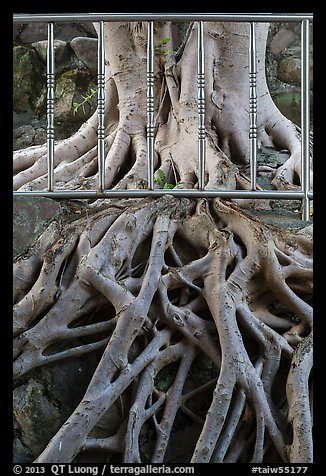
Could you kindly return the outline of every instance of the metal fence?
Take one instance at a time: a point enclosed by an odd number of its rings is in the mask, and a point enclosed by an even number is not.
[[[13,23],[48,23],[47,76],[47,138],[48,186],[46,191],[15,191],[14,195],[40,196],[59,199],[87,199],[125,197],[140,198],[150,196],[157,197],[167,194],[191,198],[202,197],[214,197],[256,199],[283,199],[302,200],[302,219],[308,221],[310,217],[310,202],[313,198],[313,193],[310,189],[310,92],[309,62],[310,24],[313,20],[312,13],[300,14],[223,14],[213,13],[209,14],[197,13],[179,14],[105,13],[85,14],[13,14]],[[246,22],[250,25],[248,92],[249,106],[249,128],[250,174],[251,190],[223,190],[207,189],[204,184],[206,152],[205,109],[205,97],[204,92],[205,80],[204,21]],[[256,83],[257,72],[255,27],[257,22],[301,22],[301,187],[299,191],[287,190],[258,190],[256,177],[257,165],[257,109],[260,104],[257,100]],[[198,100],[198,189],[154,189],[154,34],[153,21],[165,21],[182,22],[193,21],[198,22],[198,68],[197,72]],[[54,175],[54,97],[55,75],[54,40],[54,22],[99,22],[98,45],[98,101],[97,105],[98,125],[98,185],[96,190],[55,190]],[[105,104],[105,85],[104,22],[131,22],[140,21],[148,23],[147,48],[147,146],[148,168],[148,189],[131,190],[105,189],[105,153],[104,140],[105,120],[104,116]]]

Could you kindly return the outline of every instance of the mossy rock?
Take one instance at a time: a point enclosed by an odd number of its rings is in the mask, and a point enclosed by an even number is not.
[[[301,122],[301,95],[299,91],[294,91],[290,92],[279,93],[272,97],[276,105],[282,113],[285,116],[299,126],[300,126]],[[312,103],[313,99],[312,94],[310,94],[311,110],[311,115],[310,119],[312,122],[313,116]]]
[[[278,78],[282,81],[289,84],[293,84],[300,85],[301,83],[301,58],[294,56],[290,56],[283,58],[280,62],[278,66]],[[311,60],[310,65],[310,87],[312,90],[313,84],[313,65]]]
[[[76,103],[80,104],[84,102],[84,98],[90,94],[91,89],[97,89],[97,85],[89,71],[75,68],[64,72],[57,77],[55,81],[55,92],[54,115],[55,124],[57,134],[61,129],[65,129],[65,137],[68,137],[71,133],[75,132],[76,128],[84,122],[95,112],[97,105],[97,94],[93,95],[91,99],[78,108],[77,112],[74,111],[73,104]],[[46,110],[47,90],[45,86],[35,104],[35,114],[40,118],[46,118]]]
[[[23,46],[15,46],[13,49],[13,110],[19,113],[28,111],[32,109],[34,101],[41,91],[44,79],[40,80],[43,68],[40,60],[37,54],[33,49]]]

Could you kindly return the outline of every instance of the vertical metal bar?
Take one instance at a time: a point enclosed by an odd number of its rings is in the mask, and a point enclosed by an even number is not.
[[[104,141],[105,137],[105,76],[104,31],[104,21],[99,21],[98,48],[98,74],[97,78],[98,84],[97,109],[98,119],[98,179],[99,177],[98,185],[98,189],[101,193],[105,187],[105,145]]]
[[[48,23],[48,33],[47,56],[47,156],[48,178],[48,191],[53,191],[54,183],[54,102],[55,94],[54,89],[55,75],[54,40],[54,34],[53,23]]]
[[[154,187],[154,30],[153,21],[148,21],[148,32],[147,55],[147,145],[148,167],[148,189],[153,191]]]
[[[205,92],[204,88],[205,84],[205,65],[204,42],[204,30],[203,21],[198,21],[198,68],[197,72],[198,92],[198,186],[199,190],[203,190],[205,183],[205,173],[206,151],[206,141],[205,118]]]
[[[257,184],[257,172],[256,174],[257,166],[257,74],[256,51],[256,26],[254,22],[250,22],[249,59],[249,119],[250,123],[249,128],[249,146],[250,170],[251,190],[256,190]]]
[[[308,193],[310,186],[310,146],[309,142],[310,128],[310,89],[309,46],[309,20],[303,20],[301,24],[301,188],[304,194],[304,197],[302,201],[302,220],[308,221],[310,218],[310,201],[308,197]]]

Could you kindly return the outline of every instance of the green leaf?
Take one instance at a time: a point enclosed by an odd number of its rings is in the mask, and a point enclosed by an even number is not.
[[[166,44],[172,40],[170,38],[166,38],[162,40],[161,43],[162,45]]]
[[[157,183],[162,186],[164,185],[166,180],[166,176],[164,172],[160,169],[158,169],[156,173],[156,177],[154,177],[154,182]]]
[[[164,189],[173,189],[174,187],[174,185],[169,183],[168,183],[164,184],[163,190]]]

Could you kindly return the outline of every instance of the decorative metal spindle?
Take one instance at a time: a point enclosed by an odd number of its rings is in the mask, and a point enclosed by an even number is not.
[[[249,131],[249,146],[250,168],[251,190],[256,190],[257,185],[256,180],[257,158],[257,83],[257,75],[256,52],[256,38],[255,23],[251,21],[250,26],[249,58],[249,118],[250,122]]]
[[[100,20],[99,24],[98,47],[98,90],[97,103],[98,125],[98,178],[99,176],[98,188],[101,193],[105,187],[105,114],[105,71],[104,38],[104,22]]]
[[[304,194],[304,197],[302,201],[302,220],[308,221],[310,218],[310,201],[308,195],[310,184],[310,145],[309,141],[310,131],[310,81],[309,34],[309,20],[303,20],[301,24],[301,173],[301,188]]]
[[[148,21],[148,33],[147,56],[147,145],[148,167],[148,189],[153,191],[154,187],[154,32],[153,21]]]
[[[205,84],[205,66],[204,43],[204,38],[203,21],[198,21],[198,71],[197,75],[198,89],[198,186],[199,190],[203,190],[205,183],[205,173],[206,151],[206,140],[205,117],[205,92],[204,88]]]
[[[47,60],[47,155],[48,177],[48,191],[52,192],[54,185],[54,100],[55,96],[54,85],[55,81],[54,36],[53,23],[49,23],[48,28]]]

